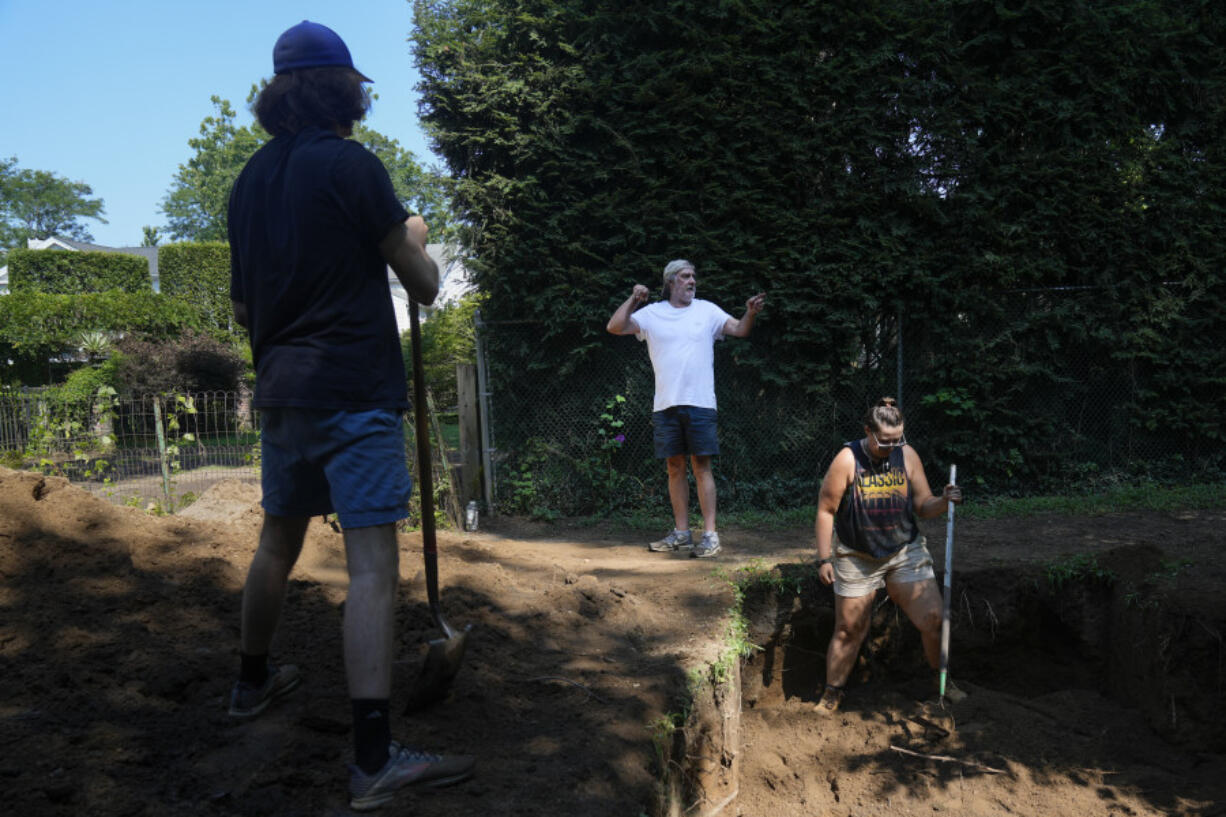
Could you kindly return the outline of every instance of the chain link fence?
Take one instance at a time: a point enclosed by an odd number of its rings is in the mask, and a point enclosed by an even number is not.
[[[230,480],[257,485],[260,481],[259,415],[251,406],[250,394],[230,392],[150,395],[129,398],[106,393],[84,400],[67,398],[54,388],[0,389],[0,465],[62,477],[106,499],[157,513],[173,513],[191,504],[215,484]],[[454,487],[453,463],[459,454],[447,449],[438,422],[434,422],[432,469],[437,523],[458,527],[462,513]],[[413,526],[420,522],[415,431],[410,414],[404,417],[406,463],[414,477],[415,490],[407,524]]]
[[[1226,471],[1226,446],[1211,444],[1222,430],[1193,417],[1181,426],[1154,418],[1179,416],[1186,406],[1219,406],[1194,391],[1213,387],[1215,372],[1184,372],[1128,356],[1108,333],[1093,330],[1109,303],[1098,291],[1082,289],[1006,293],[993,310],[951,319],[956,332],[932,333],[934,322],[951,318],[893,310],[880,313],[857,350],[812,349],[813,359],[845,360],[829,382],[792,385],[776,365],[749,362],[746,350],[769,341],[770,322],[761,322],[750,339],[724,339],[714,347],[721,452],[714,469],[721,510],[776,511],[814,503],[826,466],[844,441],[860,437],[866,408],[883,395],[898,396],[907,418],[907,435],[923,458],[931,484],[942,485],[950,463],[958,463],[961,482],[978,497],[1095,489],[1119,481],[1217,479]],[[542,342],[542,323],[482,321],[478,314],[477,331],[487,492],[497,513],[545,517],[628,512],[669,513],[665,468],[653,455],[651,419],[654,382],[646,345],[633,338],[597,334],[584,340],[581,354],[568,342]],[[65,399],[57,389],[0,389],[0,464],[61,475],[115,501],[172,513],[222,479],[259,483],[258,420],[247,395],[220,393]],[[440,523],[458,524],[462,514],[453,477],[460,453],[449,449],[433,417],[435,505]],[[414,426],[405,417],[406,461],[416,476]]]
[[[645,344],[630,336],[601,339],[574,370],[562,369],[533,338],[540,328],[535,325],[479,323],[479,340],[487,368],[489,424],[495,507],[501,513],[553,516],[668,508],[664,463],[655,458],[651,418],[655,383]],[[866,405],[884,394],[895,394],[895,370],[862,369],[828,394],[812,394],[771,384],[752,366],[737,360],[738,345],[753,341],[726,339],[715,346],[715,373],[720,451],[714,471],[721,509],[777,510],[814,502],[821,477],[840,443],[855,436]]]
[[[108,392],[86,399],[70,399],[51,389],[0,389],[0,463],[12,468],[36,470],[63,477],[112,501],[167,513],[189,504],[215,483],[225,480],[259,483],[258,431],[248,396],[232,392],[156,395],[123,398]]]
[[[1159,477],[1185,478],[1226,467],[1221,448],[1208,452],[1195,430],[1156,427],[1146,409],[1155,399],[1155,378],[1090,330],[1105,299],[1098,291],[1047,290],[1005,293],[996,312],[977,317],[954,316],[953,351],[934,349],[930,315],[882,312],[871,337],[827,385],[779,386],[780,377],[739,360],[739,351],[760,338],[760,327],[749,340],[725,339],[715,344],[715,375],[721,451],[714,468],[721,510],[774,510],[815,503],[822,476],[842,442],[862,436],[864,413],[880,396],[896,396],[907,417],[907,436],[922,456],[930,483],[944,485],[950,463],[959,463],[960,481],[980,495],[1027,495],[1066,490],[1095,490],[1113,482]],[[651,419],[654,382],[646,345],[631,337],[585,338],[583,355],[561,354],[540,341],[543,325],[531,322],[484,322],[477,316],[478,340],[486,384],[494,506],[501,513],[553,516],[644,510],[669,513],[665,467],[653,454]],[[956,373],[942,366],[957,350],[959,333],[983,358],[961,359]],[[846,351],[816,348],[810,352],[833,360]]]

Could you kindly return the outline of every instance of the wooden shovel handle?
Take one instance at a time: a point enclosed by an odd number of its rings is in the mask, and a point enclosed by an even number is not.
[[[438,570],[438,554],[435,527],[429,427],[421,346],[422,346],[418,303],[410,298],[410,332],[414,395],[413,404],[415,422],[423,548],[428,598],[432,614],[438,619],[439,603]]]

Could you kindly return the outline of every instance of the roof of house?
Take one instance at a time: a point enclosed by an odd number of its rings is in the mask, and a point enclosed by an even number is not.
[[[27,242],[30,249],[46,249],[53,248],[52,245],[58,245],[66,249],[81,251],[130,254],[144,256],[149,262],[152,270],[156,269],[158,257],[158,247],[154,246],[111,247],[54,236],[45,240],[31,239]]]

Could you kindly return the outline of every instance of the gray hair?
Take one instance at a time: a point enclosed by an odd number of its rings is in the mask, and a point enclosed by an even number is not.
[[[663,271],[663,297],[666,301],[671,295],[671,286],[677,275],[684,269],[695,270],[694,265],[687,260],[681,259],[676,259],[667,263]]]

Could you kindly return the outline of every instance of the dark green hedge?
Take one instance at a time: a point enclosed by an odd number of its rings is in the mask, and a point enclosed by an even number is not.
[[[595,8],[589,2],[452,1],[416,4],[415,54],[421,71],[423,120],[452,175],[472,273],[488,299],[482,313],[492,321],[542,320],[538,337],[497,350],[502,391],[524,390],[544,377],[560,392],[585,379],[610,314],[638,282],[658,291],[660,271],[669,258],[686,257],[698,264],[699,294],[739,316],[748,295],[764,288],[769,300],[749,343],[737,345],[738,387],[769,401],[773,392],[807,394],[816,405],[851,382],[891,382],[900,338],[906,363],[909,423],[923,424],[932,463],[975,460],[993,489],[1019,490],[1068,463],[1180,454],[1190,459],[1226,449],[1226,309],[1226,18],[1211,0],[1127,0],[1111,5],[1045,0],[989,3],[972,0],[883,0],[871,3],[676,0]]]
[[[167,244],[159,248],[159,290],[164,294],[182,297],[198,305],[202,311],[208,326],[220,329],[231,329],[232,309],[229,295],[230,273],[230,257],[228,244],[221,242]]]
[[[152,291],[152,285],[147,261],[144,257],[126,254],[82,251],[14,249],[7,254],[10,292],[36,292],[62,294],[97,293],[115,289],[133,293]]]

